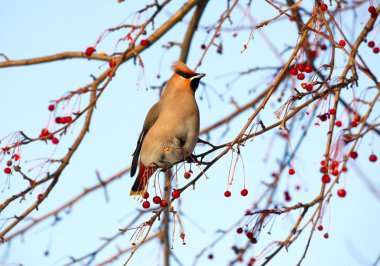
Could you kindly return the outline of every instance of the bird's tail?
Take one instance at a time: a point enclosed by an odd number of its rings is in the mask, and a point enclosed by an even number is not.
[[[153,166],[149,166],[147,167],[142,163],[140,161],[139,166],[139,172],[137,177],[131,189],[130,194],[131,195],[140,195],[144,192],[146,188],[150,177],[152,176],[156,169],[157,168]]]

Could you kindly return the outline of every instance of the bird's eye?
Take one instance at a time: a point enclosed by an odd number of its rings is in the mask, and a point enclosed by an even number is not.
[[[176,73],[182,77],[186,79],[190,79],[192,77],[196,75],[197,74],[192,74],[186,73],[182,71],[177,71]]]

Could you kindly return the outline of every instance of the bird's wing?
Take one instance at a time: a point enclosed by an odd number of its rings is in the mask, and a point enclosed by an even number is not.
[[[151,128],[156,121],[159,115],[160,111],[160,105],[158,101],[157,103],[152,106],[147,115],[144,122],[143,127],[143,128],[138,139],[136,148],[132,155],[133,156],[131,170],[131,176],[134,176],[135,173],[137,168],[139,156],[143,141],[150,128]]]

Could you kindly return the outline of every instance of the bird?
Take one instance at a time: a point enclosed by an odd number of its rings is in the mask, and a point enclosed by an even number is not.
[[[195,93],[199,85],[200,81],[206,74],[201,73],[197,73],[191,69],[181,61],[175,61],[172,66],[173,74],[166,84],[166,87],[158,102],[153,105],[148,112],[144,121],[142,129],[137,142],[136,148],[132,155],[131,178],[135,175],[138,165],[139,169],[137,177],[130,191],[130,195],[141,195],[146,191],[149,179],[157,169],[161,169],[166,170],[172,167],[174,163],[184,160],[191,155],[196,145],[199,136],[200,118],[198,106],[195,97]]]

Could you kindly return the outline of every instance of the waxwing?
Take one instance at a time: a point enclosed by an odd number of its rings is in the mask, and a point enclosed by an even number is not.
[[[196,73],[179,60],[172,65],[172,69],[174,73],[168,82],[164,91],[159,101],[151,107],[145,119],[142,130],[138,139],[136,148],[133,154],[131,173],[132,178],[135,174],[137,169],[137,164],[139,164],[139,169],[138,174],[130,193],[132,195],[140,195],[146,190],[149,179],[157,169],[168,169],[175,163],[186,159],[193,151],[198,140],[200,119],[199,112],[195,97],[195,91],[197,90],[200,80],[205,74]]]

